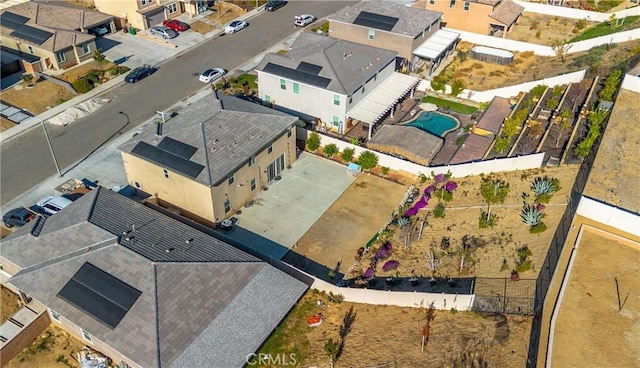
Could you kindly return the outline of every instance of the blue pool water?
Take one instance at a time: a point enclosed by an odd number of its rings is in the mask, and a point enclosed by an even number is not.
[[[441,137],[446,133],[458,127],[458,122],[454,119],[448,116],[433,112],[423,111],[418,115],[416,119],[405,125],[418,128],[431,134]]]

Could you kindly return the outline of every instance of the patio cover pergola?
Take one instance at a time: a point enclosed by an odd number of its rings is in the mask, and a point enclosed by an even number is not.
[[[433,65],[437,66],[440,62],[449,52],[455,48],[460,34],[448,30],[440,29],[426,41],[413,51],[413,55],[419,58],[426,59],[431,61],[430,74],[433,72]]]
[[[375,124],[383,120],[390,113],[392,117],[397,105],[405,98],[409,95],[412,95],[420,81],[419,78],[395,72],[391,76],[347,113],[347,117],[369,124],[368,139],[371,139],[372,128]]]

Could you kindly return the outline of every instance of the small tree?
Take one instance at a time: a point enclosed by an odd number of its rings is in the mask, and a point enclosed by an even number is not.
[[[341,157],[344,162],[351,162],[353,158],[355,153],[355,149],[351,148],[346,148],[342,150]]]
[[[332,158],[335,154],[339,152],[339,150],[337,146],[335,144],[331,143],[332,144],[328,144],[323,148],[323,152],[328,158]]]
[[[567,44],[567,41],[562,39],[555,39],[551,44],[551,46],[556,55],[560,58],[563,63],[566,61],[566,56],[568,51],[572,46],[571,44]]]
[[[103,65],[106,61],[106,56],[102,53],[102,49],[100,48],[99,48],[95,50],[94,49],[93,58],[98,64],[101,71],[103,71]]]
[[[339,347],[339,342],[330,338],[331,339],[327,340],[324,346],[324,350],[326,354],[330,357],[330,364],[332,368],[334,364],[335,363]]]
[[[612,101],[619,85],[622,72],[621,70],[616,70],[610,74],[605,80],[603,89],[599,93],[600,99],[607,101]]]
[[[508,184],[504,180],[498,179],[494,179],[489,177],[484,179],[481,184],[480,193],[487,203],[487,222],[489,222],[491,218],[491,204],[495,204],[504,203],[510,189]]]
[[[306,141],[306,145],[309,150],[309,151],[313,152],[317,150],[319,148],[321,141],[320,137],[316,132],[312,132],[309,136]]]
[[[363,168],[361,169],[367,170],[377,166],[378,162],[378,156],[374,153],[370,151],[364,151],[359,155],[358,160],[358,164]]]
[[[507,136],[501,136],[495,139],[494,147],[494,150],[498,153],[502,153],[506,151],[508,149],[511,142],[511,138]]]
[[[440,77],[436,77],[432,79],[431,84],[430,83],[431,87],[434,91],[441,91],[443,94],[446,90],[446,84],[444,79]]]
[[[466,86],[465,82],[461,79],[457,79],[452,82],[451,87],[451,96],[457,97],[457,96],[461,94],[466,87]]]

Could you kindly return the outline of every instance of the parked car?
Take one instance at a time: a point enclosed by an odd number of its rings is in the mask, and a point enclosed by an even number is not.
[[[267,11],[274,11],[282,7],[287,4],[287,1],[277,0],[272,0],[268,2],[267,2],[264,9]]]
[[[232,34],[237,32],[247,27],[248,27],[248,23],[245,21],[239,21],[235,20],[237,21],[233,21],[227,26],[226,26],[224,30],[225,34]]]
[[[158,69],[157,67],[146,64],[138,68],[133,69],[125,78],[126,83],[135,83],[155,73]]]
[[[34,219],[41,213],[42,209],[38,205],[34,205],[28,208],[23,207],[15,208],[7,212],[3,217],[3,222],[5,227],[10,228],[15,227],[13,226],[21,227]]]
[[[189,25],[185,23],[175,19],[170,19],[172,20],[165,20],[163,23],[164,26],[168,28],[177,32],[181,32],[185,31],[189,29]]]
[[[43,213],[50,215],[53,215],[74,202],[69,199],[61,196],[48,196],[39,201],[37,204],[39,206],[43,209]]]
[[[317,19],[316,17],[310,14],[303,14],[294,17],[294,25],[302,27],[306,26],[316,21]]]
[[[225,70],[221,68],[211,68],[213,69],[208,69],[201,74],[199,78],[200,81],[206,83],[210,83],[226,74]]]
[[[99,26],[89,30],[88,33],[89,33],[96,36],[103,36],[109,33],[109,31],[107,27],[103,26]]]
[[[172,39],[178,36],[177,32],[167,27],[163,26],[155,26],[150,28],[149,29],[151,34],[160,36],[164,38],[165,39]]]

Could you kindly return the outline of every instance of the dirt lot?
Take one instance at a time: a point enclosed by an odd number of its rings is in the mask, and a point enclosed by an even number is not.
[[[370,174],[362,173],[352,184],[307,232],[303,236],[298,242],[297,252],[322,264],[333,267],[338,261],[342,261],[342,269],[346,270],[353,262],[358,248],[365,245],[386,222],[394,209],[396,209],[408,187]]]
[[[4,131],[13,127],[17,125],[11,121],[3,117],[0,117],[0,131]]]
[[[576,36],[588,28],[598,23],[596,22],[589,22],[583,21],[584,25],[581,30],[575,27],[580,21],[576,19],[563,18],[547,15],[528,12],[523,12],[516,24],[508,34],[506,38],[514,40],[543,45],[551,45],[554,40],[568,40]]]
[[[585,55],[589,52],[582,52],[567,55],[565,63],[558,57],[542,57],[534,55],[533,52],[516,52],[513,63],[508,66],[479,61],[468,57],[462,62],[459,53],[455,60],[440,74],[455,79],[461,79],[466,83],[466,88],[478,91],[482,91],[538,80],[588,68],[588,64],[578,67],[569,65],[579,57]],[[603,70],[631,57],[640,51],[640,40],[637,40],[619,44],[608,51],[601,57],[598,67]],[[456,50],[466,52],[471,51],[472,44],[461,41]]]
[[[531,320],[525,317],[508,317],[485,315],[468,312],[452,312],[434,311],[428,340],[423,353],[421,349],[422,328],[426,323],[428,310],[421,308],[405,308],[390,306],[378,306],[343,302],[338,304],[329,302],[324,294],[311,290],[288,317],[281,330],[269,340],[261,352],[295,352],[301,367],[330,368],[329,358],[323,348],[329,338],[336,340],[340,337],[340,327],[352,307],[351,315],[353,320],[350,330],[344,339],[344,349],[335,367],[383,367],[385,362],[387,367],[463,367],[454,363],[455,358],[460,359],[465,352],[467,357],[482,356],[487,363],[486,367],[525,367]],[[319,312],[323,313],[324,321],[319,327],[307,327],[305,317]],[[322,300],[324,305],[317,305],[317,300]]]
[[[7,288],[1,286],[1,291],[0,300],[1,304],[0,311],[0,323],[4,323],[7,319],[14,315],[20,308],[19,301],[19,296]]]
[[[76,368],[80,366],[74,355],[85,346],[85,343],[73,337],[52,322],[46,330],[28,347],[7,363],[6,368],[31,368],[35,367],[42,368],[58,368],[65,367]]]
[[[33,114],[39,114],[50,108],[66,101],[76,96],[66,88],[49,81],[40,80],[34,88],[26,88],[26,84],[21,84],[2,92],[2,100],[6,101],[11,104],[26,109]]]
[[[597,230],[584,231],[580,242],[556,323],[553,350],[551,358],[553,366],[566,367],[570,366],[593,367],[640,367],[640,295],[639,264],[631,260],[640,259],[640,244],[624,241]],[[617,276],[619,284],[621,302],[628,296],[622,311],[619,312],[615,281]]]

